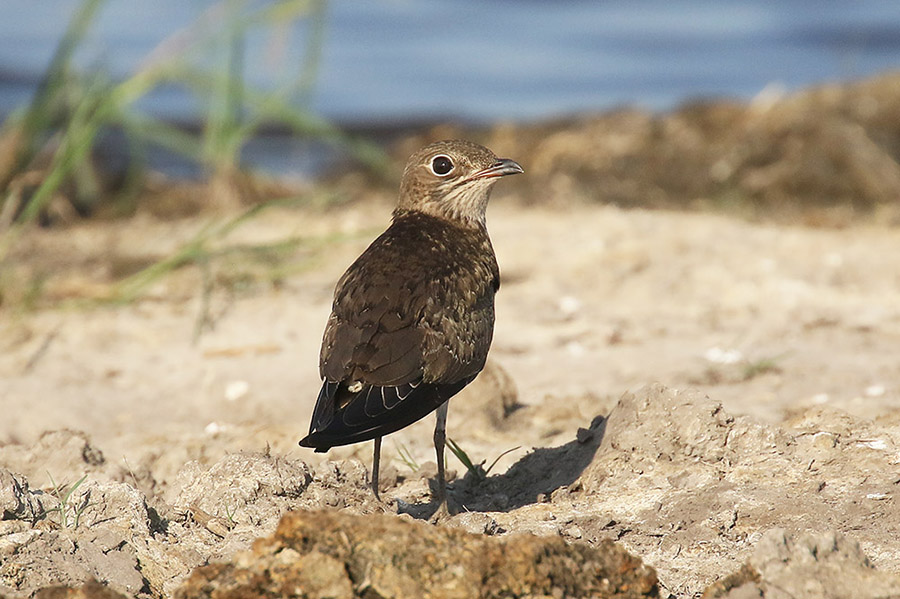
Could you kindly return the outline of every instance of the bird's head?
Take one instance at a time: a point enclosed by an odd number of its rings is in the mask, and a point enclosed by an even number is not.
[[[448,140],[430,144],[412,155],[405,168],[401,183],[398,211],[418,211],[453,220],[468,225],[484,225],[486,209],[491,188],[500,177],[524,172],[521,166],[512,160],[499,158],[489,149],[471,142],[459,140]]]

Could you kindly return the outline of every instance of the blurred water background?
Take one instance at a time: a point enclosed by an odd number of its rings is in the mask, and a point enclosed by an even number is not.
[[[307,80],[292,92],[291,101],[345,128],[363,130],[449,119],[478,123],[502,120],[530,121],[630,104],[661,111],[690,99],[716,97],[751,98],[767,87],[789,91],[817,83],[858,78],[900,67],[900,4],[895,0],[753,0],[742,2],[715,0],[652,0],[629,2],[502,0],[335,0],[321,4],[322,10],[313,17],[291,21],[289,26],[250,30],[242,42],[241,67],[247,84],[261,89],[274,89],[285,72],[301,72]],[[113,81],[135,71],[163,40],[209,14],[214,0],[110,0],[103,4],[74,56],[81,68],[103,70]],[[79,0],[4,0],[0,31],[0,117],[29,102],[72,15],[83,3]],[[162,85],[140,99],[136,106],[161,119],[189,124],[201,118],[202,104],[183,88]],[[260,160],[275,171],[296,167],[302,149],[281,145],[272,150],[250,147],[250,154],[267,154]]]

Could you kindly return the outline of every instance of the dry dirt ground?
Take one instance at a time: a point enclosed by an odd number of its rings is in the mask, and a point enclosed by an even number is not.
[[[765,596],[900,597],[900,283],[900,230],[859,224],[839,231],[747,222],[723,216],[596,207],[527,208],[501,193],[488,215],[503,278],[490,368],[451,403],[448,433],[476,462],[496,463],[485,481],[469,474],[452,455],[448,462],[458,476],[450,493],[462,513],[441,524],[488,536],[527,532],[590,544],[612,538],[657,570],[663,596],[692,597],[753,559],[772,587]],[[203,277],[191,267],[161,280],[143,300],[117,307],[71,307],[0,313],[0,595],[25,596],[42,586],[95,578],[127,596],[169,596],[198,564],[230,559],[256,537],[271,534],[283,512],[334,506],[353,513],[402,512],[421,518],[430,515],[428,476],[432,474],[431,417],[385,439],[382,485],[387,506],[376,504],[365,487],[371,443],[337,449],[324,456],[299,448],[318,388],[317,353],[334,283],[342,271],[387,221],[390,206],[376,202],[328,210],[271,210],[238,229],[227,242],[255,243],[298,235],[312,240],[290,257],[295,269],[280,276],[278,285],[234,283],[229,264],[219,264],[212,276],[227,279],[203,299]],[[68,252],[81,255],[81,267],[48,283],[43,292],[58,298],[92,293],[91,256],[165,254],[198,229],[208,216],[171,223],[140,216],[125,223],[93,223],[29,234],[28,251],[33,258]],[[205,312],[213,323],[194,340],[195,324]]]
[[[662,597],[900,598],[900,107],[900,74],[854,84],[829,86],[783,98],[767,92],[751,104],[699,103],[662,116],[629,110],[528,127],[499,126],[486,133],[440,128],[423,137],[469,136],[522,163],[528,174],[500,184],[487,216],[502,272],[494,345],[486,371],[450,404],[448,433],[482,469],[470,472],[452,456],[454,516],[432,527],[429,482],[435,471],[429,418],[385,439],[380,504],[366,487],[372,444],[335,449],[324,456],[299,448],[318,391],[317,353],[336,278],[388,221],[394,190],[351,173],[330,188],[356,201],[333,207],[269,208],[227,233],[193,245],[213,217],[209,213],[172,219],[173,210],[148,202],[129,220],[82,222],[24,233],[0,273],[0,596],[25,597],[47,586],[98,580],[83,596],[180,597],[428,597]],[[88,301],[128,289],[113,282],[180,249],[191,248],[194,262],[140,290],[139,299],[116,305]],[[397,143],[397,163],[426,140],[420,136]],[[634,207],[718,208],[720,215]],[[65,591],[43,590],[41,597],[67,596]]]

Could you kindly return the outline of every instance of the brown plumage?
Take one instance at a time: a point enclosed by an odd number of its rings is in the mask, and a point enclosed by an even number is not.
[[[332,312],[326,327],[320,357],[320,374],[324,380],[313,414],[309,434],[299,444],[323,452],[335,446],[376,439],[372,484],[377,496],[380,437],[405,427],[438,409],[438,421],[434,438],[439,468],[438,501],[444,503],[443,454],[447,400],[473,380],[485,364],[492,337],[494,321],[494,295],[499,287],[499,270],[485,224],[485,213],[491,188],[500,176],[524,172],[513,160],[498,159],[490,150],[474,143],[456,140],[433,143],[412,155],[402,177],[399,201],[391,224],[346,271],[337,284]]]

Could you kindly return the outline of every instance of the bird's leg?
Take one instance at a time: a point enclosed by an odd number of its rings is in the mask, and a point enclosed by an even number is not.
[[[380,501],[379,488],[379,476],[380,456],[382,437],[375,437],[374,442],[374,451],[371,481],[371,486],[376,499]]]
[[[436,492],[434,496],[438,503],[438,512],[447,513],[447,501],[445,471],[444,458],[444,452],[446,437],[446,424],[449,402],[445,402],[436,410],[437,420],[433,438],[436,452],[437,464],[437,469]]]

